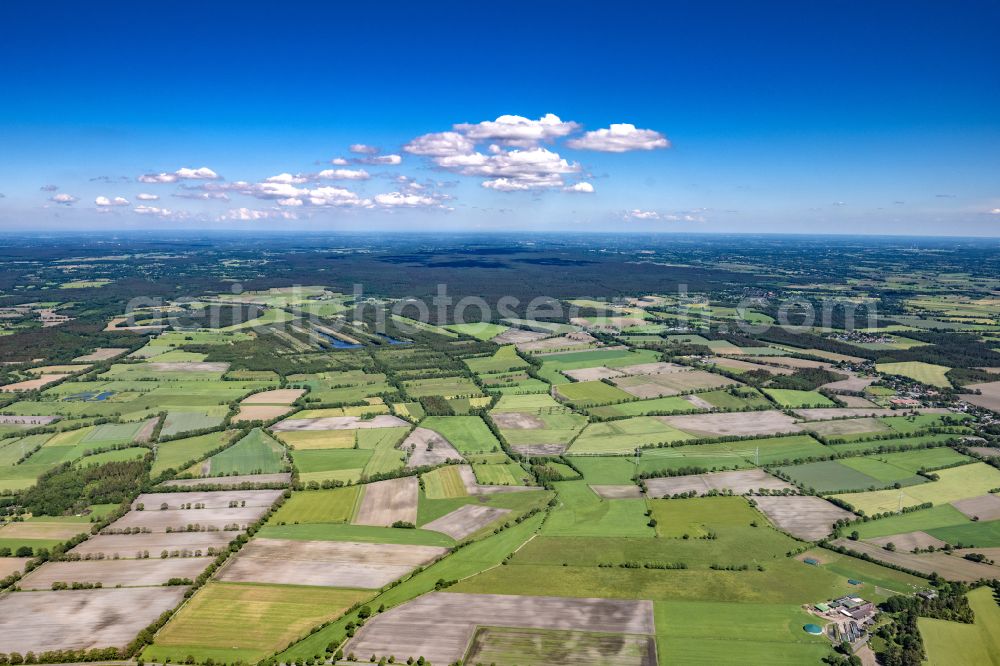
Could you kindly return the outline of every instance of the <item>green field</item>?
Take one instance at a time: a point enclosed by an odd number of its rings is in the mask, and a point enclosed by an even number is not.
[[[633,400],[634,396],[616,387],[600,381],[584,381],[558,385],[558,392],[563,398],[578,407],[588,407],[624,401]]]
[[[463,482],[458,473],[457,467],[449,466],[435,469],[421,476],[424,485],[426,496],[431,499],[442,499],[464,497],[468,495]]]
[[[876,372],[906,377],[927,385],[945,388],[950,388],[951,384],[946,375],[951,368],[944,366],[918,361],[894,363],[884,363],[876,364]]]
[[[918,628],[923,639],[927,656],[927,663],[931,666],[951,666],[957,664],[996,665],[1000,664],[1000,610],[989,585],[974,590],[968,593],[969,603],[975,615],[975,622],[971,625],[930,618],[918,618]]]
[[[473,337],[480,340],[489,340],[506,331],[510,327],[502,325],[486,322],[476,322],[478,323],[460,324],[455,324],[444,327],[449,330]]]
[[[209,475],[216,476],[237,474],[272,473],[284,470],[284,447],[269,435],[256,427],[235,444],[209,459]]]
[[[558,504],[551,512],[541,533],[551,536],[624,536],[654,537],[654,530],[647,525],[649,518],[645,516],[646,505],[643,499],[623,499],[605,500],[593,493],[585,481],[555,482]]]
[[[973,463],[958,467],[937,471],[940,480],[903,488],[899,491],[894,489],[837,495],[836,496],[868,514],[899,510],[900,506],[905,507],[930,502],[936,505],[985,494],[991,490],[1000,486],[1000,471],[984,463]]]
[[[935,528],[963,525],[971,523],[970,519],[949,504],[941,504],[929,508],[852,525],[847,532],[857,531],[862,539],[874,538],[912,531],[929,531]]]
[[[522,485],[531,482],[531,476],[518,463],[489,464],[472,464],[477,481],[484,485],[507,485],[511,486]]]
[[[317,490],[294,493],[268,521],[269,525],[304,523],[346,523],[352,519],[361,489],[360,485],[326,490]]]
[[[458,376],[448,377],[403,381],[403,385],[407,394],[415,398],[430,396],[454,397],[459,396],[482,395],[481,391],[469,378]]]
[[[574,456],[572,460],[573,465],[581,471],[587,484],[608,485],[631,484],[637,469],[635,457],[615,456],[611,457],[599,456]]]
[[[642,416],[607,422],[595,423],[588,425],[570,447],[570,453],[616,453],[629,452],[641,446],[683,441],[696,438],[694,436],[672,427],[653,417]]]
[[[409,545],[424,545],[450,547],[456,542],[442,533],[421,529],[399,528],[353,525],[341,523],[301,523],[297,524],[275,525],[269,524],[261,528],[259,536],[263,538],[315,541],[344,541]]]
[[[154,479],[169,469],[180,470],[187,463],[193,463],[209,452],[231,441],[238,431],[230,430],[230,431],[211,433],[199,436],[162,442],[157,445],[156,457],[150,475]]]
[[[501,450],[500,443],[480,416],[430,416],[420,422],[420,426],[435,431],[446,439],[462,454],[472,454],[497,451]]]
[[[469,369],[476,374],[503,372],[527,367],[528,363],[517,354],[516,346],[511,345],[501,347],[491,356],[470,358],[463,360]]]
[[[991,548],[1000,547],[1000,519],[991,521],[972,521],[965,524],[928,529],[928,533],[937,538],[957,546],[968,547]]]
[[[834,407],[837,405],[827,397],[816,391],[809,391],[785,389],[765,389],[762,390],[775,401],[780,407],[785,408],[828,407]]]
[[[143,652],[143,659],[162,662],[166,657],[181,663],[190,654],[203,663],[208,658],[225,661],[236,660],[255,662],[286,646],[289,642],[306,634],[313,625],[337,616],[353,604],[372,596],[370,591],[315,587],[211,582],[196,593],[157,635],[154,643]]]

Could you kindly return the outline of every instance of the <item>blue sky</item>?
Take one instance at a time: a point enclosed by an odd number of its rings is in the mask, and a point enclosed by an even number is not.
[[[121,228],[569,230],[935,234],[1000,235],[1000,6],[996,2],[758,3],[736,2],[274,3],[203,3],[192,6],[99,2],[10,2],[0,5],[5,34],[0,44],[0,228],[116,229]]]

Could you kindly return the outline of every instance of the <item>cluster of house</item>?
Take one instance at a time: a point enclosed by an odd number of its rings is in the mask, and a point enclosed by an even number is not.
[[[859,597],[845,596],[822,603],[814,604],[814,611],[823,618],[831,622],[827,629],[831,640],[853,643],[862,638],[866,633],[866,627],[875,622],[878,611],[874,604]]]

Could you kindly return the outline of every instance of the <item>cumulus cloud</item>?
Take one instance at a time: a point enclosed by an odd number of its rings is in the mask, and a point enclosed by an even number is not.
[[[485,188],[508,192],[562,187],[564,183],[562,175],[580,172],[580,166],[575,163],[570,163],[555,152],[541,147],[521,150],[500,151],[490,155],[485,155],[478,152],[466,155],[458,155],[435,158],[435,162],[442,168],[464,175],[488,178],[481,184]]]
[[[575,193],[595,193],[595,188],[590,182],[579,182],[569,186],[565,187],[564,191]]]
[[[162,217],[169,217],[174,213],[169,209],[139,204],[132,209],[134,213],[142,215]]]
[[[385,155],[375,155],[363,158],[359,158],[355,160],[356,163],[372,165],[393,166],[401,164],[402,160],[401,156],[397,154],[389,154]]]
[[[222,221],[226,220],[243,221],[253,221],[267,219],[296,219],[295,214],[286,211],[270,210],[260,210],[241,207],[240,208],[232,209],[219,216],[218,220]]]
[[[349,164],[348,160],[342,157],[338,157],[330,160],[330,163],[337,166],[345,166]]]
[[[360,143],[349,145],[349,151],[355,154],[370,155],[374,155],[379,153],[381,149],[377,147]]]
[[[137,199],[141,201],[155,201],[160,199],[159,195],[152,194],[146,193],[140,193],[136,195]]]
[[[229,195],[223,191],[185,191],[172,194],[172,197],[183,199],[208,201],[209,200],[214,200],[229,201],[230,199]]]
[[[156,174],[143,174],[138,177],[138,181],[143,183],[152,184],[173,183],[179,180],[216,180],[221,177],[214,171],[207,167],[191,168],[183,167],[172,173],[163,172]]]
[[[691,211],[671,212],[666,212],[651,210],[634,209],[625,211],[623,217],[627,220],[650,221],[685,222],[704,222],[706,219],[704,215],[705,209],[696,209]]]
[[[455,124],[454,129],[474,141],[496,141],[511,146],[530,148],[543,141],[549,141],[566,136],[580,128],[579,124],[572,122],[565,122],[555,115],[550,113],[537,120],[532,120],[518,115],[502,115],[494,121],[485,121],[475,124]]]
[[[587,132],[582,136],[568,141],[567,146],[574,149],[618,153],[639,150],[649,150],[669,148],[671,144],[664,135],[656,131],[648,129],[638,129],[632,124],[623,123],[619,124],[611,124],[609,128]]]
[[[327,180],[366,180],[370,178],[370,174],[365,169],[325,169],[316,174],[316,178]]]
[[[295,175],[288,173],[283,173],[266,178],[264,182],[273,183],[300,184],[308,182],[309,178],[301,174]]]
[[[377,205],[388,208],[394,208],[407,207],[411,208],[422,207],[435,207],[440,205],[439,200],[434,197],[413,193],[390,192],[375,195],[374,200]]]
[[[420,136],[403,146],[403,151],[416,155],[435,157],[442,157],[466,154],[474,151],[475,143],[459,132],[445,132],[431,133]]]
[[[130,205],[129,201],[123,197],[118,197],[110,198],[103,196],[99,196],[95,198],[95,204],[100,207],[117,207]]]
[[[1000,208],[994,208],[989,211],[989,214],[994,215],[1000,215]]]
[[[76,202],[78,199],[77,197],[64,193],[53,195],[49,200],[55,203],[68,206]]]
[[[44,192],[56,192],[59,188],[57,185],[49,184],[47,185],[42,185],[39,189]]]

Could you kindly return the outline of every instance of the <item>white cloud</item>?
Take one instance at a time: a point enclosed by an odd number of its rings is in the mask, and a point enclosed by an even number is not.
[[[433,197],[411,193],[391,192],[388,193],[378,194],[374,196],[375,203],[381,206],[390,208],[407,207],[433,207],[439,205],[439,201]]]
[[[316,174],[317,178],[329,180],[365,180],[370,178],[370,174],[365,169],[325,169]],[[305,181],[296,181],[300,183]]]
[[[158,195],[146,193],[140,193],[135,197],[141,201],[154,201],[159,200],[160,197]]]
[[[232,209],[223,214],[218,217],[219,220],[252,221],[267,219],[296,219],[296,215],[290,212],[273,210],[260,210],[241,207],[240,208]]]
[[[338,157],[330,160],[330,163],[337,166],[344,166],[349,164],[348,160],[342,157]]]
[[[153,184],[173,183],[179,180],[216,180],[220,178],[217,173],[208,167],[190,168],[183,167],[172,173],[163,172],[156,174],[143,174],[138,177],[138,181],[142,183]]]
[[[477,124],[454,124],[455,130],[464,134],[474,141],[498,141],[510,146],[529,148],[543,141],[550,141],[556,138],[563,137],[579,129],[579,124],[572,122],[564,122],[557,116],[550,113],[537,120],[532,120],[518,115],[502,115],[494,121],[484,121]]]
[[[290,197],[292,198],[281,199],[277,200],[278,205],[282,206],[291,207],[298,207],[302,206],[304,202],[300,198]]]
[[[171,195],[172,197],[184,199],[208,201],[209,200],[214,200],[229,201],[230,199],[229,195],[223,191],[216,191],[187,191],[175,193]]]
[[[671,144],[661,133],[647,129],[638,129],[632,124],[624,123],[620,124],[611,124],[609,128],[587,132],[581,137],[568,141],[566,145],[574,149],[621,153],[629,151],[669,148]]]
[[[103,196],[99,196],[95,198],[95,204],[100,207],[123,206],[131,205],[129,201],[123,197],[114,197],[113,199]]]
[[[273,183],[298,184],[308,182],[309,178],[301,174],[295,175],[288,173],[283,173],[266,178],[264,182]]]
[[[178,178],[182,179],[205,180],[215,180],[219,179],[218,174],[208,167],[201,167],[196,169],[184,168],[178,169],[175,173]]]
[[[397,154],[389,154],[387,155],[378,155],[356,160],[356,162],[373,165],[389,165],[393,166],[401,164],[402,160],[401,156]]]
[[[172,215],[172,211],[169,209],[144,205],[137,205],[132,209],[136,214],[163,217],[167,217]]]
[[[673,212],[667,213],[658,211],[650,210],[633,209],[625,212],[623,216],[625,220],[653,221],[682,222],[703,222],[707,220],[703,214],[706,209],[701,208],[689,211]]]
[[[79,199],[76,197],[65,193],[61,193],[50,197],[50,201],[55,203],[69,206],[76,202]]]
[[[990,210],[989,209],[989,214],[994,215],[1000,215],[1000,208],[994,208]]]
[[[360,197],[357,193],[346,189],[329,186],[325,186],[309,190],[307,194],[307,201],[314,206],[361,207],[371,207],[371,200]]]
[[[56,185],[52,184],[48,184],[40,187],[39,190],[46,192],[55,192],[60,188]]]
[[[575,193],[595,193],[595,188],[590,182],[579,182],[569,186],[565,187],[564,191]]]
[[[662,218],[657,211],[652,211],[637,209],[626,211],[625,216],[627,219],[644,220],[658,220]]]
[[[404,151],[412,154],[433,157],[444,157],[471,153],[474,149],[475,144],[461,133],[449,132],[428,133],[412,140],[403,147]]]
[[[377,147],[360,143],[349,145],[349,151],[354,154],[373,155],[378,154],[381,150]]]
[[[580,166],[575,163],[570,163],[555,152],[540,147],[522,150],[501,151],[488,156],[478,152],[467,155],[459,155],[436,158],[435,162],[443,168],[463,175],[483,177],[489,179],[482,183],[482,187],[507,192],[563,187],[564,183],[561,175],[580,172]]]

